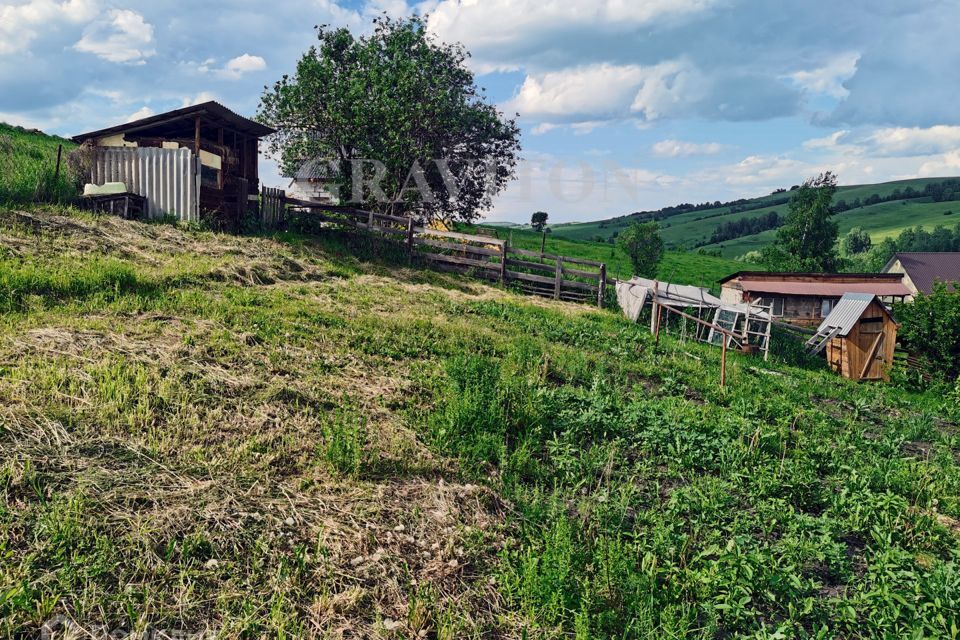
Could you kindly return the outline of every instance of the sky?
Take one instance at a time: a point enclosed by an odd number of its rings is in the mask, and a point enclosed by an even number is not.
[[[69,136],[215,98],[242,115],[254,116],[263,88],[294,69],[298,59],[315,40],[314,24],[345,25],[357,33],[369,32],[375,15],[427,14],[429,28],[440,41],[463,43],[471,54],[469,64],[490,99],[521,124],[523,153],[516,181],[497,198],[487,220],[527,221],[534,210],[548,211],[551,222],[585,221],[681,203],[725,200],[762,195],[828,169],[838,173],[842,185],[920,177],[960,175],[960,0],[463,0],[224,0],[218,3],[177,0],[0,0],[0,121]],[[286,186],[267,158],[261,169],[267,186]]]

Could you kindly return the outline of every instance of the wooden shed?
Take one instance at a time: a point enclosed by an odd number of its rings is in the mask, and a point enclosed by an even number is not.
[[[239,115],[216,102],[206,102],[76,136],[72,140],[90,148],[89,181],[95,186],[110,182],[123,183],[128,191],[146,199],[150,218],[169,215],[185,221],[198,221],[202,214],[229,226],[237,226],[250,201],[256,202],[259,193],[258,154],[259,139],[275,132],[272,128]]]
[[[806,343],[814,354],[825,349],[827,360],[832,369],[844,377],[854,380],[887,380],[892,365],[899,326],[884,303],[875,294],[849,293],[844,295],[821,324],[816,335]]]

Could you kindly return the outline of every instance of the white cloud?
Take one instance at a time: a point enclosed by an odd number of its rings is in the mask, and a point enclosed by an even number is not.
[[[572,25],[589,25],[589,29],[631,32],[637,28],[657,22],[675,20],[701,12],[717,4],[718,0],[485,0],[427,0],[417,8],[422,12],[429,13],[428,27],[447,42],[463,42],[474,54],[476,67],[484,71],[518,69],[517,62],[508,60],[512,51],[528,48],[532,51],[542,48],[541,44],[569,31]]]
[[[220,75],[227,78],[236,79],[247,73],[265,70],[267,68],[267,64],[264,58],[245,53],[228,61],[220,72]]]
[[[819,150],[834,149],[838,147],[842,139],[849,135],[849,130],[840,130],[824,137],[810,139],[805,141],[802,146],[808,150]]]
[[[671,139],[668,139],[655,143],[652,147],[653,154],[660,157],[681,157],[697,155],[714,155],[720,153],[725,147],[718,143],[695,143]]]
[[[788,75],[799,86],[808,91],[825,95],[839,99],[847,97],[850,93],[843,83],[855,74],[860,56],[859,52],[847,52],[836,57],[824,66],[812,70],[798,71]]]
[[[125,122],[129,123],[138,120],[149,117],[156,114],[153,110],[146,106],[142,107],[142,108],[126,117]]]
[[[154,28],[139,14],[130,10],[113,9],[85,29],[83,36],[74,46],[76,50],[93,54],[105,60],[116,63],[133,64],[144,64],[146,59],[156,53],[152,47]]]
[[[193,106],[207,102],[214,101],[219,101],[218,97],[213,92],[204,91],[194,95],[182,98],[181,105],[182,108]]]
[[[926,161],[919,168],[917,174],[920,177],[930,177],[953,176],[960,174],[960,151],[951,151],[937,158]]]
[[[960,147],[960,126],[936,125],[928,128],[913,127],[883,128],[877,130],[867,137],[866,141],[877,155],[892,156],[918,156],[949,152],[956,152]]]
[[[671,61],[651,66],[598,64],[576,67],[557,72],[527,75],[518,93],[505,107],[510,111],[517,111],[524,118],[541,120],[555,124],[570,124],[582,132],[588,132],[607,121],[625,119],[638,119],[646,121],[685,114],[693,110],[705,94],[705,82],[701,75],[687,63],[682,61]]]
[[[65,0],[61,3],[50,0],[32,0],[19,4],[0,4],[0,55],[9,54],[24,50],[36,39],[40,32],[55,26],[58,22],[82,23],[91,19],[97,14],[98,6],[96,0]]]

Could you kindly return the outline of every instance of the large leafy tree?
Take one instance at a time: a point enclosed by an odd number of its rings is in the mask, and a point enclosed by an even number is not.
[[[531,227],[538,232],[542,232],[546,226],[549,217],[547,212],[541,211],[537,211],[532,214],[531,219]]]
[[[658,223],[653,222],[635,223],[623,231],[618,236],[617,241],[620,248],[629,258],[635,275],[655,279],[658,266],[664,251],[664,243],[661,236]]]
[[[838,226],[833,220],[832,200],[837,188],[836,176],[830,171],[808,180],[794,191],[789,204],[789,211],[784,224],[778,229],[776,242],[764,248],[762,254],[763,260],[770,269],[778,271],[797,271],[822,272],[839,270],[841,262],[837,249]]]
[[[421,17],[395,20],[385,16],[376,19],[373,34],[357,38],[345,29],[317,28],[319,43],[305,52],[292,76],[285,76],[264,92],[257,117],[279,130],[269,141],[269,152],[279,159],[284,174],[294,176],[304,167],[338,185],[340,198],[382,212],[428,218],[471,221],[491,205],[492,198],[513,178],[519,151],[519,129],[515,121],[504,117],[477,86],[465,63],[468,54],[461,45],[442,44],[429,34]]]

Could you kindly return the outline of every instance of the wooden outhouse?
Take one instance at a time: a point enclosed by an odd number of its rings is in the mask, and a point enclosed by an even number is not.
[[[827,361],[832,369],[844,377],[854,380],[887,380],[892,365],[899,326],[888,309],[875,294],[848,293],[844,295],[821,324],[816,335],[806,343],[814,353],[825,350]]]

